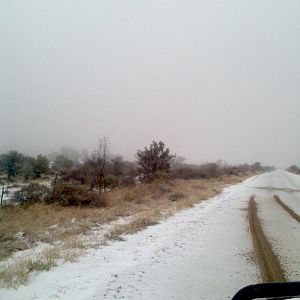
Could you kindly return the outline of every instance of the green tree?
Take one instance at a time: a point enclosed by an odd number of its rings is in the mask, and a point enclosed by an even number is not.
[[[10,151],[0,156],[0,165],[2,170],[7,173],[8,180],[11,180],[11,178],[17,176],[21,172],[23,165],[24,159],[24,155],[16,151]]]
[[[80,157],[81,156],[79,152],[76,150],[70,147],[62,147],[60,150],[60,154],[66,157],[72,161],[73,161],[74,164],[78,164]]]
[[[22,168],[21,173],[25,180],[28,180],[30,178],[34,178],[35,176],[35,174],[33,168],[35,160],[35,158],[28,156],[27,155],[24,159],[23,167]]]
[[[36,178],[42,177],[40,176],[43,174],[47,174],[49,171],[49,162],[46,156],[40,154],[40,155],[36,156],[38,157],[33,161],[33,171]]]
[[[158,177],[162,174],[166,174],[169,173],[171,165],[171,161],[175,156],[170,153],[170,148],[165,148],[165,144],[161,141],[159,142],[153,141],[149,148],[145,147],[144,150],[138,150],[137,153],[138,163],[140,168],[139,169],[140,172],[148,182]]]
[[[57,155],[54,162],[53,167],[54,170],[63,172],[69,170],[73,167],[73,161],[67,158],[66,156],[62,155]]]

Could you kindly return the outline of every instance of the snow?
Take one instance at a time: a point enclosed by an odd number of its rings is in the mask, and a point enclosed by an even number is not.
[[[257,198],[259,205],[258,209],[259,216],[262,220],[262,226],[271,243],[274,250],[279,257],[287,276],[290,281],[300,280],[300,242],[299,238],[300,228],[300,224],[295,220],[276,203],[273,198]],[[298,240],[298,244],[294,242]]]
[[[31,278],[28,284],[21,286],[17,289],[0,289],[0,299],[157,299],[231,299],[237,290],[246,285],[259,282],[259,272],[255,263],[251,259],[252,247],[247,218],[247,209],[249,197],[253,192],[257,195],[259,203],[263,201],[271,207],[266,206],[265,210],[275,211],[281,207],[267,203],[266,197],[270,199],[273,191],[256,187],[277,186],[286,175],[284,171],[276,171],[253,177],[240,184],[226,188],[221,195],[200,203],[193,208],[180,212],[166,220],[141,232],[128,236],[124,242],[118,241],[96,249],[91,249],[76,263],[66,263]],[[298,177],[292,177],[289,186],[297,186]],[[292,257],[295,253],[282,252],[282,258]],[[278,236],[272,235],[273,240],[278,241]],[[287,221],[286,227],[290,226],[292,221]],[[272,216],[271,212],[268,216],[264,214],[264,218]],[[292,246],[292,240],[288,246]]]
[[[20,190],[21,187],[13,187],[9,185],[3,185],[1,186],[0,187],[0,193],[2,193],[2,188],[4,188],[4,190],[3,199],[2,199],[4,204],[10,202],[10,199],[16,191]]]
[[[2,192],[2,188],[4,188],[3,201],[4,204],[7,204],[11,202],[11,199],[14,193],[20,190],[21,188],[26,186],[30,184],[31,183],[21,182],[15,182],[17,183],[13,183],[0,185],[0,195]],[[44,180],[38,182],[38,183],[45,186],[46,187],[50,188],[51,186],[51,180],[46,179]],[[16,204],[15,202],[14,204]]]
[[[258,208],[258,214],[262,221],[263,228],[271,243],[275,251],[279,257],[287,276],[290,281],[300,280],[300,226],[299,222],[295,220],[278,204],[277,204],[273,197],[276,193],[284,203],[293,209],[296,213],[300,214],[300,176],[280,170],[272,174],[272,182],[270,182],[270,176],[264,177],[259,184],[269,184],[269,186],[275,188],[274,190],[258,190],[254,192],[257,193],[256,200],[259,205]],[[286,190],[279,190],[282,186]]]

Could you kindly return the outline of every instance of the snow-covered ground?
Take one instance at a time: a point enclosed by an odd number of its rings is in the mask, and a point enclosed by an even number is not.
[[[286,273],[287,278],[292,281],[300,280],[300,224],[291,217],[271,198],[265,197],[264,199],[260,198],[258,199],[257,203],[259,203],[258,210],[259,215],[262,220],[262,225],[265,233],[268,237],[274,250],[275,250]]]
[[[273,247],[280,259],[280,261],[289,280],[293,281],[300,280],[300,223],[293,219],[274,199],[274,195],[278,195],[282,201],[300,215],[300,176],[283,171],[276,171],[262,176],[260,182],[254,186],[257,187],[264,187],[264,189],[255,189],[256,199],[258,206],[258,214],[262,221],[262,225],[265,233],[268,237]]]
[[[20,190],[21,186],[15,187],[11,185],[0,185],[0,192],[2,195],[2,190],[4,187],[4,191],[2,200],[4,204],[7,203],[9,203],[11,198],[16,191]]]
[[[23,182],[15,182],[17,183],[4,184],[0,185],[0,197],[2,193],[2,189],[4,188],[4,192],[2,200],[4,204],[6,203],[10,203],[14,193],[18,191],[23,187],[29,185],[29,183]],[[37,182],[47,187],[50,187],[51,185],[51,180],[47,179]]]
[[[259,215],[263,217],[263,224],[270,235],[273,233],[270,223],[266,225],[272,215],[272,211],[277,212],[286,220],[282,228],[281,235],[293,225],[297,229],[290,231],[296,236],[298,226],[278,205],[270,200],[275,193],[270,187],[280,188],[286,187],[300,190],[300,177],[279,170],[253,177],[240,184],[226,188],[221,195],[201,203],[190,209],[180,212],[166,220],[141,232],[126,237],[126,241],[118,241],[98,249],[91,249],[76,263],[66,263],[31,278],[29,283],[16,289],[0,289],[0,299],[161,299],[203,299],[207,300],[230,299],[237,290],[247,284],[256,283],[260,280],[258,267],[252,259],[252,244],[248,227],[247,212],[248,201],[251,194],[256,194],[259,204]],[[295,251],[286,251],[279,252],[288,267],[294,262]],[[294,241],[288,240],[288,247],[294,247],[299,253],[299,241],[293,236]],[[285,247],[282,243],[277,244],[279,236],[271,235],[278,248]],[[300,279],[291,267],[291,279]],[[263,212],[262,208],[266,204],[265,209],[268,213]],[[292,194],[294,198],[296,192],[285,192]],[[299,192],[295,199],[299,199]]]

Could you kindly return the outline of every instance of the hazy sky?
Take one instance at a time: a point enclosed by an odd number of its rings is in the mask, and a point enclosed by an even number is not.
[[[28,153],[48,152],[69,145],[79,150],[83,148],[92,149],[98,137],[105,135],[109,137],[112,151],[123,154],[126,158],[133,159],[136,151],[154,140],[162,140],[177,154],[186,157],[191,163],[223,159],[233,163],[258,161],[283,167],[293,163],[300,165],[300,1],[252,0],[221,1],[129,0],[90,0],[86,1],[66,0],[6,0],[0,0],[0,152],[15,149]]]

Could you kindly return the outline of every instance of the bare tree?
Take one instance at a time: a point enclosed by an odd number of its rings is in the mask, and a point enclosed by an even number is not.
[[[93,153],[92,158],[92,162],[94,169],[94,179],[91,184],[91,190],[93,187],[94,182],[98,185],[100,192],[103,187],[105,190],[105,167],[107,163],[108,159],[108,139],[105,137],[103,137],[98,140],[97,148]]]
[[[111,158],[111,159],[113,175],[117,177],[120,177],[123,173],[123,166],[124,164],[123,157],[119,155],[117,155]]]

